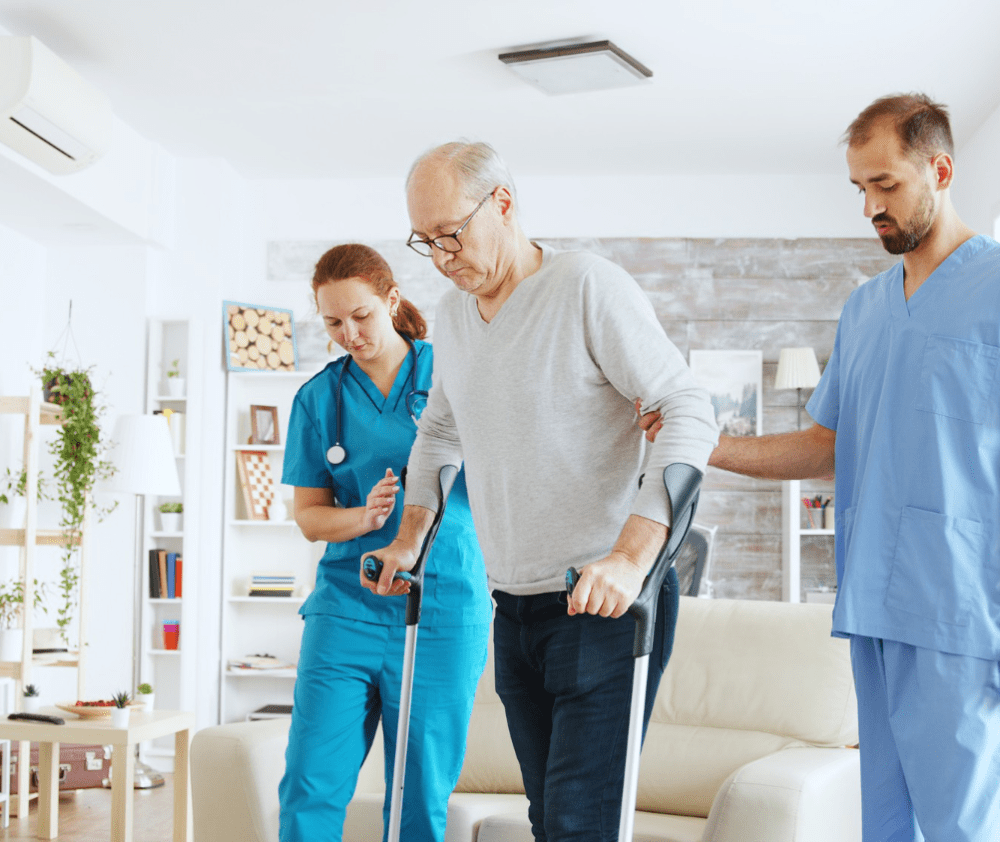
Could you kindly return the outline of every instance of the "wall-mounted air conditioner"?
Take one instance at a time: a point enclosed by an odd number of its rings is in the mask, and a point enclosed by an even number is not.
[[[109,144],[113,119],[110,104],[106,97],[88,84],[69,66],[34,37],[0,36],[0,141],[51,172],[61,174],[76,172],[95,162],[104,152]]]

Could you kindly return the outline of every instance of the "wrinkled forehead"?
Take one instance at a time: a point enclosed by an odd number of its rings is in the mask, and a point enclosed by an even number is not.
[[[415,233],[427,235],[453,231],[464,221],[471,209],[464,182],[447,161],[433,160],[423,161],[411,176],[407,192],[407,203],[411,227]]]

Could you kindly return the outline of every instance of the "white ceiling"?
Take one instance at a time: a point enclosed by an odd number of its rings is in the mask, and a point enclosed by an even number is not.
[[[179,156],[222,157],[249,178],[401,177],[416,154],[431,145],[458,137],[490,140],[521,175],[842,172],[841,132],[861,108],[879,94],[921,89],[950,105],[959,146],[1000,103],[1000,2],[993,0],[754,0],[499,0],[440,0],[433,4],[398,0],[77,0],[0,0],[0,26],[15,35],[35,35],[110,97],[119,119]],[[557,39],[610,39],[655,71],[649,85],[551,98],[523,82],[495,58],[501,52]]]

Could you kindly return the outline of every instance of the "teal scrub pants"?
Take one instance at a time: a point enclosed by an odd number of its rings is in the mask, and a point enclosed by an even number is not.
[[[360,768],[372,744],[378,723],[382,717],[386,763],[386,796],[383,828],[388,828],[392,771],[399,707],[406,626],[383,626],[328,615],[310,614],[305,617],[284,776],[279,784],[281,842],[328,842],[341,839],[347,804],[353,795]],[[418,627],[401,833],[406,842],[443,842],[445,831],[448,799],[461,771],[474,694],[487,657],[488,624],[462,627]]]
[[[850,641],[858,704],[861,765],[863,842],[997,842],[1000,838],[1000,663],[928,650],[893,641],[854,636]]]

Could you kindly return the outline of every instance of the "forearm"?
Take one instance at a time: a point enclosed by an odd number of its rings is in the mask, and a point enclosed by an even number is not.
[[[393,543],[398,546],[417,554],[434,520],[435,512],[422,506],[409,504],[404,506],[399,529]]]
[[[295,510],[295,520],[306,539],[313,542],[341,543],[360,537],[370,531],[364,527],[365,506],[344,509],[326,505],[315,505]]]
[[[649,572],[667,538],[668,530],[662,523],[634,514],[629,516],[613,548],[612,553],[619,553],[645,575]]]
[[[835,432],[815,423],[811,428],[795,432],[757,437],[741,437],[721,436],[718,445],[709,459],[709,465],[732,472],[764,479],[782,480],[826,477],[834,474],[835,458]]]

